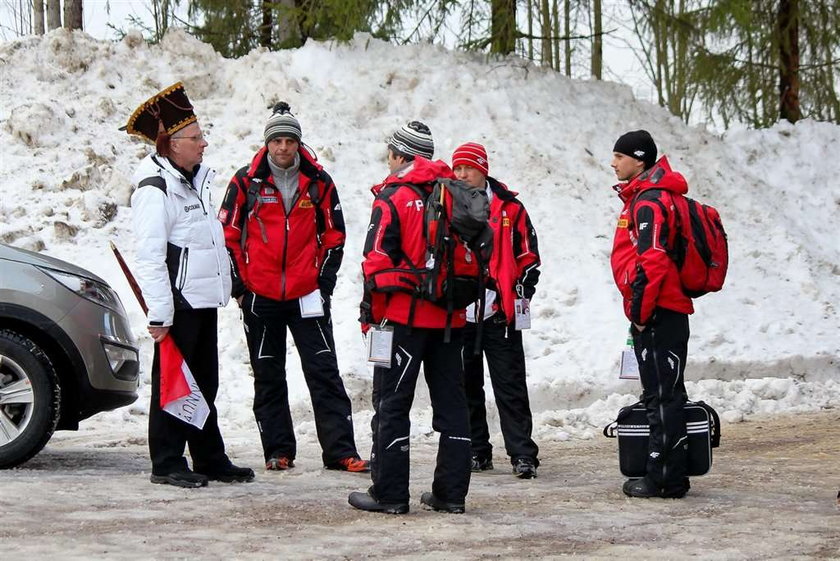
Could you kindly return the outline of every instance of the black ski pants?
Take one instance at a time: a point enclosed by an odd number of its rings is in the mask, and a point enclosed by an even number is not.
[[[526,381],[526,371],[522,337],[522,332],[507,324],[505,316],[499,313],[483,321],[480,354],[475,355],[475,345],[477,326],[469,322],[464,329],[464,360],[465,386],[470,416],[472,455],[484,458],[493,458],[486,413],[484,383],[484,357],[486,357],[491,382],[499,415],[500,425],[506,452],[512,462],[518,458],[530,458],[538,465],[538,447],[532,438],[532,418]]]
[[[255,388],[253,408],[266,460],[273,455],[282,455],[294,460],[296,456],[296,443],[290,409],[286,372],[286,329],[290,330],[298,351],[304,376],[311,398],[317,435],[322,448],[322,459],[325,464],[331,464],[343,458],[357,455],[355,444],[350,402],[339,373],[328,299],[324,304],[324,316],[315,318],[301,318],[299,300],[277,301],[248,292],[244,297],[242,306]]]
[[[468,492],[471,466],[468,410],[464,391],[461,334],[459,329],[452,329],[450,342],[444,343],[444,329],[409,328],[398,324],[388,324],[394,327],[392,363],[390,368],[375,367],[374,371],[373,392],[374,417],[371,422],[373,441],[371,460],[372,493],[380,502],[405,503],[409,501],[410,445],[410,413],[421,363],[428,386],[433,413],[432,428],[440,434],[432,491],[437,498],[448,502],[463,503]]]
[[[210,408],[210,413],[202,430],[198,429],[164,411],[160,406],[160,360],[159,345],[155,344],[151,378],[152,382],[151,402],[149,410],[149,445],[153,475],[163,475],[186,469],[188,464],[184,456],[185,445],[189,445],[194,470],[200,473],[222,470],[230,465],[219,429],[216,408],[214,404],[218,389],[217,309],[176,310],[169,335],[181,352]]]
[[[688,315],[658,307],[646,328],[640,332],[633,326],[632,330],[635,353],[639,364],[640,378],[643,388],[643,398],[650,427],[649,451],[646,477],[667,496],[671,493],[679,493],[687,484],[687,439],[684,406],[687,400],[684,378],[689,332]]]

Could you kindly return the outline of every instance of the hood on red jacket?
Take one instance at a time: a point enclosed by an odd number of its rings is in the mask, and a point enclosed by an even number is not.
[[[300,159],[300,170],[310,177],[324,169],[317,160],[317,157],[309,147],[301,143],[298,152]],[[247,172],[247,177],[266,177],[269,173],[267,159],[269,157],[267,146],[263,146],[254,156]]]
[[[433,183],[436,179],[441,178],[456,179],[452,170],[443,160],[431,161],[417,155],[413,161],[403,168],[388,176],[382,183],[375,185],[371,188],[372,193],[376,196],[385,188],[390,185],[410,183],[413,184],[428,184]]]
[[[639,192],[649,189],[663,189],[678,194],[685,194],[688,190],[688,186],[684,177],[678,172],[672,170],[666,156],[662,156],[652,167],[625,184],[619,184],[614,187],[622,201],[627,201]]]

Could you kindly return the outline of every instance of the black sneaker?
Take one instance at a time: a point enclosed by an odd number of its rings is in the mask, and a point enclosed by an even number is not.
[[[440,512],[445,512],[450,513],[461,514],[465,512],[465,505],[462,501],[461,503],[446,502],[438,498],[431,492],[424,492],[421,497],[420,502],[424,505],[429,507],[433,510]]]
[[[149,481],[154,484],[166,484],[184,488],[196,488],[208,485],[208,477],[202,474],[193,472],[187,469],[182,470],[163,475],[152,474]]]
[[[348,503],[352,506],[358,509],[371,512],[377,512],[389,514],[406,514],[409,510],[409,505],[406,503],[385,503],[379,501],[372,495],[370,489],[366,492],[351,492],[348,497]]]
[[[232,464],[227,467],[219,471],[214,471],[210,470],[204,472],[208,479],[212,481],[230,482],[239,482],[244,483],[253,481],[255,477],[255,473],[251,468],[243,467],[239,467]]]
[[[472,456],[471,472],[479,472],[486,471],[494,469],[493,463],[491,457],[483,457],[476,455]]]
[[[521,479],[531,479],[537,477],[537,468],[535,460],[531,458],[524,457],[522,458],[516,458],[512,463],[513,467],[512,471],[515,476]]]

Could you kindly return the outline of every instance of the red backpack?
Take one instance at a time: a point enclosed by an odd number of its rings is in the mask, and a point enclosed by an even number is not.
[[[679,195],[673,195],[673,200],[677,210],[676,219],[678,234],[673,255],[680,273],[680,278],[685,295],[695,299],[710,292],[717,292],[723,287],[728,267],[728,240],[719,213],[714,207],[702,204],[690,198]]]

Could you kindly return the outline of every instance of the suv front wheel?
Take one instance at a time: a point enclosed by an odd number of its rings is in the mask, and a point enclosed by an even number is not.
[[[12,467],[24,462],[39,452],[51,437],[56,427],[60,411],[60,388],[55,370],[46,354],[31,340],[13,331],[0,329],[0,469]]]

